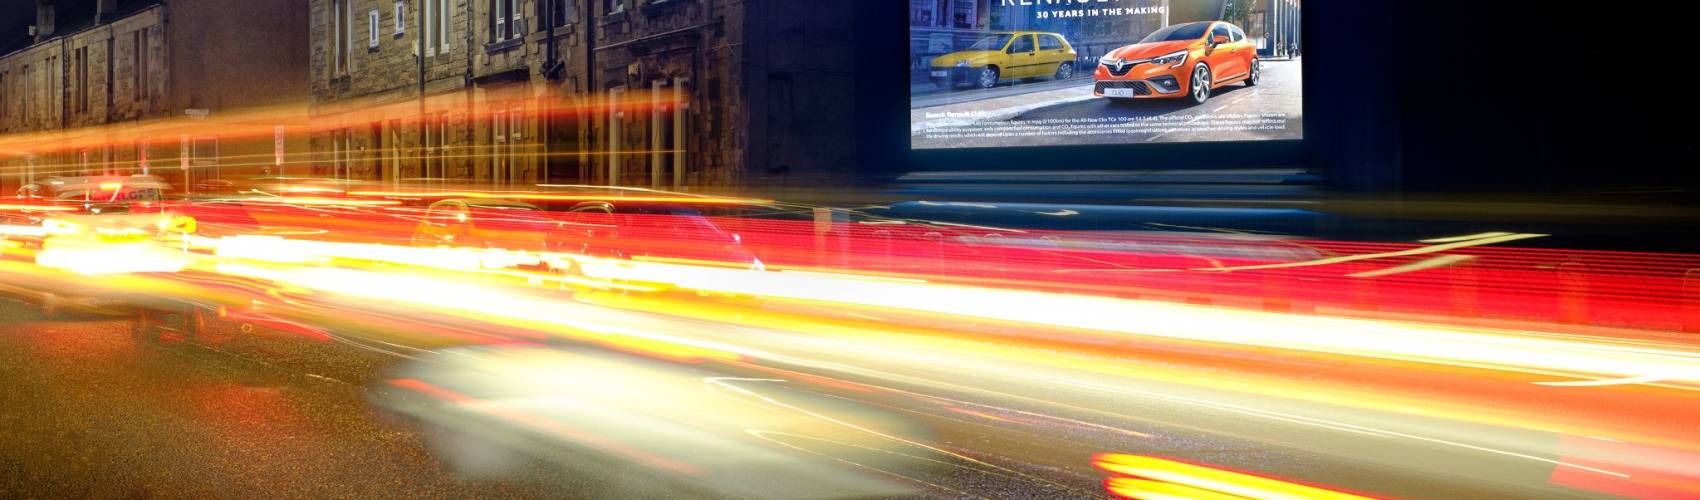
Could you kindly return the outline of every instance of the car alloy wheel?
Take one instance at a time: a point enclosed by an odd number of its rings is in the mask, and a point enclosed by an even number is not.
[[[1073,63],[1064,63],[1059,66],[1056,75],[1056,79],[1067,79],[1072,78],[1074,71]]]
[[[1206,102],[1210,95],[1211,81],[1211,76],[1209,68],[1203,64],[1199,64],[1195,69],[1191,81],[1191,90],[1190,95],[1195,104],[1200,104]]]
[[[1261,64],[1259,60],[1252,60],[1248,78],[1246,79],[1247,86],[1254,86],[1259,83],[1260,75],[1260,68]]]
[[[988,66],[988,67],[982,69],[979,78],[979,83],[982,88],[994,88],[997,84],[999,80],[999,72],[996,68]]]

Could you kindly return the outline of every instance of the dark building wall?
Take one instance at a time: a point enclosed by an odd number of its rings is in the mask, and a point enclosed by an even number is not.
[[[1390,58],[1418,63],[1398,65],[1398,117],[1402,125],[1400,158],[1406,189],[1425,191],[1456,190],[1508,192],[1599,190],[1605,188],[1638,187],[1649,193],[1700,186],[1700,170],[1688,166],[1699,153],[1690,119],[1700,107],[1679,67],[1659,60],[1685,38],[1657,28],[1700,14],[1700,6],[1684,2],[1662,3],[1654,14],[1625,21],[1602,18],[1595,9],[1561,7],[1535,8],[1523,4],[1490,2],[1472,6],[1469,15],[1419,5],[1400,5],[1394,14],[1401,37],[1376,42]],[[1455,54],[1477,54],[1481,61],[1455,65],[1438,62]],[[1526,28],[1528,35],[1503,33]]]
[[[307,18],[306,0],[263,1],[221,0],[173,0],[168,4],[167,41],[171,62],[169,102],[172,109],[201,109],[224,110],[306,102],[309,94],[305,81],[308,71]]]
[[[5,139],[28,145],[25,152],[0,158],[11,173],[3,182],[10,187],[30,176],[137,173],[148,170],[188,189],[197,181],[251,168],[272,156],[273,137],[225,137],[218,127],[221,119],[267,106],[304,104],[308,94],[304,1],[252,2],[233,0],[175,0],[167,3],[143,0],[43,2],[58,13],[53,36],[25,49],[0,56],[0,73],[7,73],[8,105],[0,121],[0,131],[21,132],[78,129],[90,132],[58,136],[10,136]],[[305,116],[281,111],[265,115],[261,119],[297,124]],[[195,174],[187,175],[175,168],[187,148]],[[144,127],[123,129],[98,127],[123,122],[141,122]],[[305,150],[305,141],[290,141],[292,150]],[[24,64],[30,66],[29,75],[21,75]],[[152,135],[148,130],[175,130]]]
[[[751,3],[752,35],[745,68],[750,98],[750,148],[747,153],[749,184],[755,187],[812,189],[824,186],[847,186],[856,174],[856,130],[858,62],[856,36],[859,29],[856,2],[844,0],[812,2],[767,1]]]
[[[6,96],[8,100],[7,113],[0,121],[0,132],[17,133],[57,129],[61,128],[65,108],[64,104],[65,86],[62,41],[52,40],[0,57],[0,71],[6,71],[9,88]]]
[[[442,169],[403,167],[453,179],[496,184],[544,181],[691,189],[732,188],[754,183],[790,183],[846,176],[856,147],[846,136],[855,115],[853,16],[855,2],[693,1],[567,2],[567,15],[545,20],[539,0],[515,1],[524,32],[513,40],[491,35],[490,2],[458,3],[456,36],[465,38],[450,55],[428,58],[425,111],[431,124],[441,112],[449,123],[444,146],[459,152]],[[312,99],[316,121],[335,125],[315,137],[314,150],[334,164],[350,163],[344,174],[372,178],[360,164],[394,117],[418,113],[398,103],[417,99],[415,66],[406,35],[363,54],[353,54],[348,75],[330,75],[330,0],[312,0]],[[402,147],[419,147],[425,163],[440,149],[421,144],[414,125],[402,133]],[[361,26],[369,0],[353,0]],[[345,131],[335,118],[356,115]],[[549,73],[551,49],[560,69]],[[375,119],[383,123],[375,129],[364,124]]]

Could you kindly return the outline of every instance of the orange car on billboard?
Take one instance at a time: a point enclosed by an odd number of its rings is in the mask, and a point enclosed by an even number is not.
[[[1094,74],[1096,96],[1120,100],[1151,98],[1186,98],[1196,105],[1206,102],[1215,88],[1242,82],[1249,86],[1257,85],[1260,75],[1260,64],[1254,44],[1239,27],[1227,22],[1205,21],[1168,26],[1151,33],[1139,42],[1113,50],[1101,58]]]

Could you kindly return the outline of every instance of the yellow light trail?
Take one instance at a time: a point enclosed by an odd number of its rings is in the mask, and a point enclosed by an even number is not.
[[[585,274],[596,278],[670,284],[683,289],[912,311],[1100,331],[1113,334],[1156,337],[1468,367],[1509,370],[1579,378],[1624,378],[1649,376],[1690,385],[1700,384],[1700,353],[1671,346],[1638,347],[1532,337],[1523,332],[1285,314],[1161,302],[1017,290],[978,288],[940,284],[869,280],[854,276],[817,273],[770,273],[647,262],[619,261],[580,261]]]

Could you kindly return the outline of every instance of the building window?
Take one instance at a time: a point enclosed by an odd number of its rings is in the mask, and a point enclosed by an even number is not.
[[[394,5],[394,35],[399,36],[404,34],[406,30],[406,24],[405,17],[406,7],[404,2],[397,0]]]
[[[447,178],[447,158],[449,151],[448,138],[448,119],[446,113],[436,113],[426,116],[423,124],[424,131],[422,143],[425,149],[424,158],[424,171],[423,176],[427,178]]]
[[[331,170],[332,168],[331,177],[339,179],[343,177],[343,173],[346,168],[349,154],[349,131],[345,129],[338,129],[332,131],[331,143],[332,147]]]
[[[89,111],[88,70],[88,47],[80,47],[74,53],[76,88],[75,111],[81,113]]]
[[[440,9],[439,10],[438,22],[441,29],[439,31],[439,53],[446,53],[450,50],[449,22],[450,14],[449,16],[450,0],[438,0]]]
[[[603,12],[606,14],[612,14],[622,12],[625,10],[625,4],[624,0],[603,0],[604,4],[604,8]]]
[[[449,0],[423,0],[424,10],[424,18],[426,26],[424,37],[426,49],[424,53],[428,56],[440,54],[447,54],[450,48],[448,28],[449,24]]]
[[[515,0],[490,0],[490,9],[489,9],[491,36],[491,41],[502,41],[512,38],[523,29],[515,25],[520,20],[514,9]]]
[[[334,60],[333,76],[347,75],[348,69],[350,46],[350,36],[352,29],[350,21],[352,9],[351,0],[332,0],[332,32]]]
[[[392,180],[399,180],[401,177],[401,166],[403,162],[402,151],[403,141],[400,121],[391,119],[388,125],[389,142],[388,149],[384,151],[388,159],[388,178]]]
[[[34,87],[31,79],[32,75],[31,66],[26,64],[22,68],[21,72],[22,84],[22,92],[20,98],[20,107],[22,111],[23,118],[26,122],[31,119],[31,110],[30,101],[31,91]]]
[[[553,26],[564,26],[570,24],[571,20],[571,2],[568,0],[548,0],[548,5],[552,10],[547,14],[552,21]]]
[[[147,97],[148,75],[149,71],[147,54],[148,50],[148,38],[144,29],[133,32],[132,39],[133,53],[132,65],[133,79],[133,94],[135,102],[143,102]]]
[[[369,25],[368,48],[375,49],[379,47],[380,20],[380,12],[375,9],[371,9],[368,16]]]

